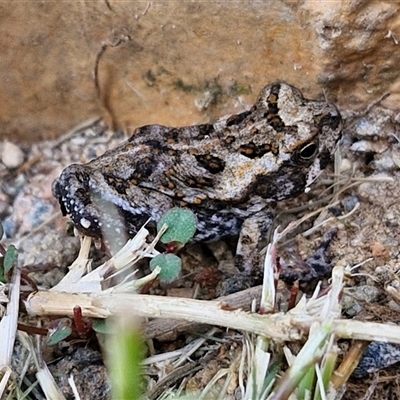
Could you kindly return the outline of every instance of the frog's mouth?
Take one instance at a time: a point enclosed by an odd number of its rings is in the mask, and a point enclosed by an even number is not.
[[[97,208],[92,203],[92,198],[89,187],[89,179],[83,166],[77,164],[73,164],[65,169],[57,180],[53,184],[52,190],[54,196],[58,199],[63,216],[70,215],[73,222],[76,227],[82,234],[93,237],[101,238],[103,233],[99,224],[99,216]]]
[[[149,217],[143,212],[137,215],[128,210],[124,209],[124,204],[117,204],[111,199],[106,197],[101,192],[94,189],[93,182],[96,178],[90,169],[83,165],[73,164],[63,170],[60,176],[53,184],[52,190],[54,196],[58,199],[62,214],[70,216],[78,232],[84,235],[102,240],[113,254],[125,244],[128,238],[136,233],[138,228],[144,224]]]

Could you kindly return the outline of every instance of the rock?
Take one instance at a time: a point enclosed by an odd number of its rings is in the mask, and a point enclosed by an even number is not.
[[[0,36],[0,47],[6,50],[0,60],[2,79],[0,122],[2,129],[0,137],[29,141],[53,137],[90,118],[101,115],[116,128],[131,130],[138,126],[154,123],[176,126],[203,122],[231,112],[239,112],[254,102],[258,92],[266,84],[280,79],[299,87],[307,97],[335,100],[341,109],[361,110],[387,93],[392,93],[384,102],[384,106],[398,112],[400,95],[400,37],[397,28],[400,22],[397,2],[379,1],[322,1],[306,0],[299,2],[278,0],[241,2],[107,2],[24,2],[0,2],[0,24],[7,35]],[[100,96],[92,79],[96,57],[104,49],[98,67]]]
[[[343,292],[342,303],[343,314],[344,313],[349,316],[354,316],[358,314],[363,308],[363,304],[377,302],[381,293],[377,287],[369,285],[360,285],[355,287],[345,288]]]
[[[11,142],[7,141],[3,142],[3,147],[1,160],[6,167],[10,169],[14,169],[19,167],[20,166],[21,166],[24,161],[24,154],[23,152],[18,146]]]

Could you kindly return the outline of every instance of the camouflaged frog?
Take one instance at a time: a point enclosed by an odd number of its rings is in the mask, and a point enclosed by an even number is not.
[[[319,175],[331,159],[341,135],[342,125],[340,114],[334,105],[324,101],[306,100],[298,89],[283,82],[270,84],[262,89],[255,104],[248,110],[236,115],[225,116],[212,123],[176,128],[157,125],[149,125],[137,129],[130,139],[96,159],[84,165],[73,164],[67,167],[53,185],[54,196],[59,200],[63,214],[70,215],[77,229],[85,235],[102,238],[106,235],[122,235],[125,231],[130,237],[149,219],[157,221],[165,211],[174,207],[187,207],[195,213],[198,219],[197,232],[193,241],[211,242],[229,235],[239,235],[235,264],[243,274],[250,275],[258,255],[257,244],[272,222],[275,202],[292,197],[304,192]]]

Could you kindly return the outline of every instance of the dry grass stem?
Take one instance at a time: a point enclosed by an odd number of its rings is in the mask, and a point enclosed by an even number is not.
[[[36,377],[39,383],[41,388],[45,394],[47,400],[66,400],[66,399],[57,385],[45,362],[43,361],[41,353],[39,343],[38,345],[38,349],[36,349],[31,338],[28,334],[24,332],[20,332],[19,337],[24,346],[28,349],[29,353],[33,358],[37,369]]]
[[[337,390],[345,383],[346,383],[352,373],[357,366],[362,355],[364,351],[368,346],[369,342],[365,341],[360,341],[356,340],[358,341],[354,341],[349,351],[340,365],[333,375],[332,380],[333,387]]]
[[[18,267],[14,267],[9,287],[9,301],[7,304],[5,313],[2,317],[0,323],[0,336],[1,340],[0,353],[0,372],[1,376],[0,387],[0,399],[2,397],[8,381],[11,376],[11,363],[14,344],[16,336],[19,311],[20,285],[20,281],[21,273]]]
[[[127,241],[124,247],[119,251],[109,260],[91,272],[91,261],[88,257],[91,244],[91,238],[85,236],[81,240],[81,247],[79,255],[75,262],[70,266],[68,274],[55,286],[49,290],[53,292],[86,293],[102,292],[102,284],[105,279],[105,275],[111,271],[116,271],[106,279],[112,278],[116,274],[129,268],[139,260],[144,257],[153,257],[160,253],[153,248],[165,230],[161,230],[154,240],[149,245],[146,241],[149,232],[143,226],[138,232],[135,237]],[[130,282],[123,281],[119,286],[109,289],[109,291],[134,291],[139,287],[157,276],[159,270],[155,270],[152,274],[140,281],[131,280]]]
[[[147,322],[144,335],[145,337],[150,339],[157,338],[161,341],[163,336],[173,334],[175,335],[181,332],[188,331],[196,331],[196,327],[200,324],[194,322],[182,320],[164,319],[155,319]],[[241,309],[244,311],[250,311],[251,303],[255,300],[256,304],[259,305],[262,291],[262,286],[257,286],[226,296],[220,297],[218,300],[223,304],[226,309]]]
[[[81,307],[84,316],[98,318],[106,318],[128,308],[136,316],[151,318],[181,319],[193,322],[219,326],[251,332],[268,337],[278,342],[298,340],[308,332],[313,321],[323,319],[327,313],[324,309],[325,302],[330,300],[329,294],[319,298],[307,300],[303,297],[296,307],[288,312],[265,315],[254,314],[240,310],[226,310],[224,302],[217,300],[210,301],[136,294],[97,294],[85,293],[79,294],[48,292],[38,292],[31,295],[26,302],[26,307],[30,314],[43,316],[60,315],[72,316],[73,309],[77,304]],[[335,309],[329,306],[334,318],[332,332],[339,337],[373,341],[382,341],[400,344],[400,327],[393,325],[388,330],[388,325],[384,324],[350,320],[342,320]],[[335,267],[333,273],[342,276],[345,268]]]
[[[81,307],[83,316],[97,318],[106,318],[127,309],[137,316],[152,318],[159,318],[182,319],[194,322],[244,330],[272,337],[279,341],[288,341],[301,339],[302,334],[301,329],[292,326],[291,317],[281,313],[270,315],[251,314],[240,310],[225,310],[225,304],[217,300],[209,301],[181,298],[134,294],[96,294],[84,293],[80,294],[45,292],[38,292],[31,295],[26,302],[27,311],[33,315],[63,315],[72,316],[73,309],[77,304]]]

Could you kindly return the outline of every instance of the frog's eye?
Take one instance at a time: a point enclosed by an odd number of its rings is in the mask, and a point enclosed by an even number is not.
[[[316,143],[309,143],[302,148],[299,153],[300,157],[300,159],[304,161],[308,161],[312,159],[317,153],[318,147]]]

